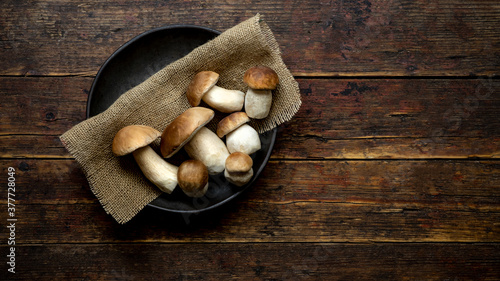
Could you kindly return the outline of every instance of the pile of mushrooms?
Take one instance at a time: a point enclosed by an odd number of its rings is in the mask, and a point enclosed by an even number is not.
[[[212,71],[201,71],[194,76],[187,89],[186,96],[191,107],[175,118],[161,133],[155,129],[144,125],[132,125],[122,128],[115,136],[112,146],[113,153],[118,156],[132,154],[144,175],[163,192],[172,193],[177,184],[187,196],[194,197],[204,196],[209,186],[208,181],[209,175],[223,173],[227,181],[237,186],[242,186],[249,182],[253,176],[253,161],[251,155],[261,149],[261,141],[258,133],[250,124],[251,118],[262,119],[268,116],[272,103],[272,90],[276,89],[279,79],[275,71],[265,66],[256,66],[247,70],[242,79],[248,87],[247,92],[222,88],[216,85],[219,79],[219,74]],[[185,161],[178,167],[165,161],[183,148],[191,159]],[[216,134],[205,126],[215,117],[214,109],[227,115],[217,125]],[[154,151],[149,145],[160,136],[160,154]],[[200,106],[202,101],[211,108]]]

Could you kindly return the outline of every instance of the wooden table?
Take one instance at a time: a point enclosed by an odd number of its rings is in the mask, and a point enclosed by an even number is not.
[[[0,129],[2,180],[1,280],[224,280],[240,278],[244,280],[500,280],[500,84],[500,4],[495,0],[461,0],[215,1],[74,1],[54,0],[26,1],[2,0],[0,7]],[[277,141],[270,161],[254,186],[239,199],[209,215],[191,217],[188,226],[180,217],[147,208],[126,225],[117,224],[100,206],[80,168],[57,138],[64,132],[85,119],[87,97],[95,75],[106,58],[129,39],[152,28],[179,23],[200,25],[223,31],[252,16],[260,12],[278,40],[285,62],[299,83],[304,104],[293,120],[279,127]],[[8,167],[15,168],[15,195],[8,195]],[[9,220],[7,198],[15,199],[15,222]],[[11,252],[14,245],[15,274],[8,272]]]

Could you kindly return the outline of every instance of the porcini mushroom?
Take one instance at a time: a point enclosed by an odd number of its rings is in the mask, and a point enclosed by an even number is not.
[[[171,193],[177,185],[177,173],[178,167],[167,162],[154,151],[149,145],[161,135],[161,133],[155,129],[148,126],[140,125],[131,125],[125,127],[118,131],[113,140],[112,147],[112,151],[116,156],[123,156],[132,153],[133,156],[139,167],[147,179],[148,179],[162,191],[167,193]]]
[[[253,175],[253,162],[252,158],[248,155],[244,153],[240,152],[234,152],[226,159],[224,175],[227,181],[234,184],[238,186],[242,186],[250,181]]]
[[[177,152],[194,136],[197,131],[213,119],[215,113],[211,109],[203,107],[193,107],[188,109],[175,118],[164,130],[161,136],[160,148],[162,156],[166,158],[169,158]]]
[[[191,159],[183,162],[179,167],[177,176],[178,178],[178,183],[180,187],[187,196],[194,197],[202,197],[206,192],[209,186],[208,181],[209,176],[207,168],[200,160]]]
[[[194,76],[189,85],[186,93],[189,103],[194,107],[199,106],[201,99],[211,107],[223,113],[229,113],[242,110],[245,99],[245,93],[238,90],[229,90],[215,85],[219,78],[219,74],[212,71],[201,71]]]
[[[272,103],[272,90],[276,89],[279,79],[277,73],[272,69],[266,66],[256,66],[247,70],[244,75],[243,80],[249,87],[245,96],[245,111],[249,117],[256,119],[262,119],[268,116]]]
[[[217,126],[217,135],[221,138],[226,135],[226,145],[229,152],[232,153],[239,151],[249,155],[261,149],[261,141],[258,132],[252,127],[246,123],[251,120],[245,112],[236,112],[227,116],[220,121]]]
[[[183,147],[191,158],[202,161],[207,167],[209,174],[216,174],[223,171],[225,160],[229,154],[225,144],[217,135],[210,130],[204,127],[214,116],[214,111],[210,109],[202,107],[193,107],[188,109],[171,122],[163,131],[160,144],[162,156],[168,158],[175,154],[179,150]]]

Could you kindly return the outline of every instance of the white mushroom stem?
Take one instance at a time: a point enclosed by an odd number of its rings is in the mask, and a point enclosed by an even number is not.
[[[159,155],[149,146],[145,146],[136,150],[132,153],[138,165],[142,171],[144,175],[162,191],[167,193],[171,193],[177,185],[177,175],[178,167],[167,162]]]
[[[238,90],[230,90],[217,86],[213,86],[210,90],[206,92],[202,99],[206,103],[213,108],[221,112],[225,113],[229,113],[238,111],[242,110],[245,99],[245,93]]]
[[[226,144],[228,149],[230,153],[238,152],[242,152],[249,155],[261,149],[261,143],[259,135],[254,128],[247,124],[244,124],[239,127],[226,135]]]
[[[221,139],[213,132],[206,127],[202,127],[188,143],[184,147],[186,151],[191,158],[199,160],[205,164],[208,170],[208,173],[212,175],[220,173],[225,170],[225,162],[229,154],[227,147]]]
[[[262,119],[268,116],[271,107],[272,101],[272,94],[271,90],[257,90],[249,88],[245,96],[245,111],[250,118],[258,119]]]

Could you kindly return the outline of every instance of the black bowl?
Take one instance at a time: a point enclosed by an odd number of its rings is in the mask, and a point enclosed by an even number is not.
[[[191,25],[172,25],[150,30],[134,38],[122,46],[109,57],[98,72],[90,90],[87,106],[87,119],[106,110],[123,93],[144,81],[162,68],[186,55],[195,48],[218,36],[220,32],[209,28]],[[276,138],[277,130],[274,129],[260,135],[262,148],[252,155],[254,175],[251,181],[242,187],[238,187],[226,181],[222,173],[217,175],[210,176],[209,183],[209,188],[204,196],[200,198],[191,198],[187,196],[177,187],[172,194],[163,194],[147,206],[174,213],[199,213],[220,206],[236,197],[253,184],[268,162]]]

